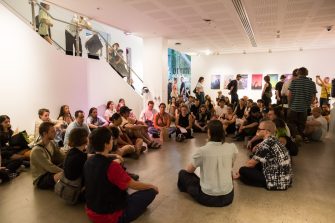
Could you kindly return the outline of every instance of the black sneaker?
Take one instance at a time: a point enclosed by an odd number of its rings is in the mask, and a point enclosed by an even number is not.
[[[139,175],[132,173],[127,172],[127,173],[133,180],[138,181],[139,179]]]

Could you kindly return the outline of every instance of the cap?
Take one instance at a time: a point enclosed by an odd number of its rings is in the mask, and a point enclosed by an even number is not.
[[[124,113],[132,111],[133,110],[127,107],[128,106],[124,106],[120,108],[120,114],[124,114]]]
[[[286,76],[285,75],[281,75],[280,77],[281,81],[282,79],[286,79]]]

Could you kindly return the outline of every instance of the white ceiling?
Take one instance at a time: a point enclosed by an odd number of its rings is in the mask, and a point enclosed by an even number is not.
[[[143,37],[164,37],[168,39],[169,46],[185,52],[202,53],[208,52],[219,53],[259,52],[307,49],[324,48],[335,48],[335,0],[242,0],[254,32],[257,46],[253,48],[244,30],[231,0],[94,0],[83,0],[79,1],[71,0],[49,0],[53,3],[82,14],[99,21]],[[332,32],[325,29],[328,25],[334,25]],[[206,23],[202,19],[212,19],[211,24]],[[175,42],[182,42],[181,46],[175,46]],[[278,33],[281,38],[275,38]]]

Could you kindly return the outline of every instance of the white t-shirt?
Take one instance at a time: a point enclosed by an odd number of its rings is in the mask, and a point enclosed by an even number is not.
[[[230,193],[233,189],[232,174],[232,169],[235,156],[238,152],[236,145],[232,143],[225,143],[209,141],[205,146],[200,147],[196,153],[192,157],[192,165],[195,167],[200,167],[200,185],[203,192],[208,195],[215,196],[225,195]]]
[[[227,114],[227,105],[223,105],[225,106],[222,108],[220,106],[216,106],[215,108],[215,112],[216,116],[220,117],[224,115],[222,114]]]
[[[116,113],[116,110],[111,111],[110,109],[106,109],[105,114],[104,112],[104,117],[108,117],[108,118],[112,117],[113,114]]]
[[[149,120],[153,122],[154,121],[154,117],[157,112],[157,110],[155,109],[151,110],[147,109],[145,109],[141,112],[140,119],[141,120],[144,122],[147,120]]]
[[[316,118],[313,116],[308,116],[307,121],[315,120],[316,121],[320,123],[321,125],[322,134],[321,139],[325,138],[325,137],[327,133],[328,124],[326,119],[321,115],[317,118]]]
[[[202,83],[198,82],[196,86],[197,89],[198,87],[199,92],[204,92],[204,89]]]

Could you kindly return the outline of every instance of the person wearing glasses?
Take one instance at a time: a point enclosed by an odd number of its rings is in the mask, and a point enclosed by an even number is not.
[[[248,185],[259,187],[264,187],[269,190],[286,190],[292,183],[292,174],[291,159],[287,149],[283,146],[275,136],[276,128],[275,124],[271,120],[260,122],[257,132],[257,136],[264,140],[256,146],[255,152],[251,159],[247,161],[246,165],[240,168],[238,173],[234,177],[235,179],[239,178],[242,182]]]

